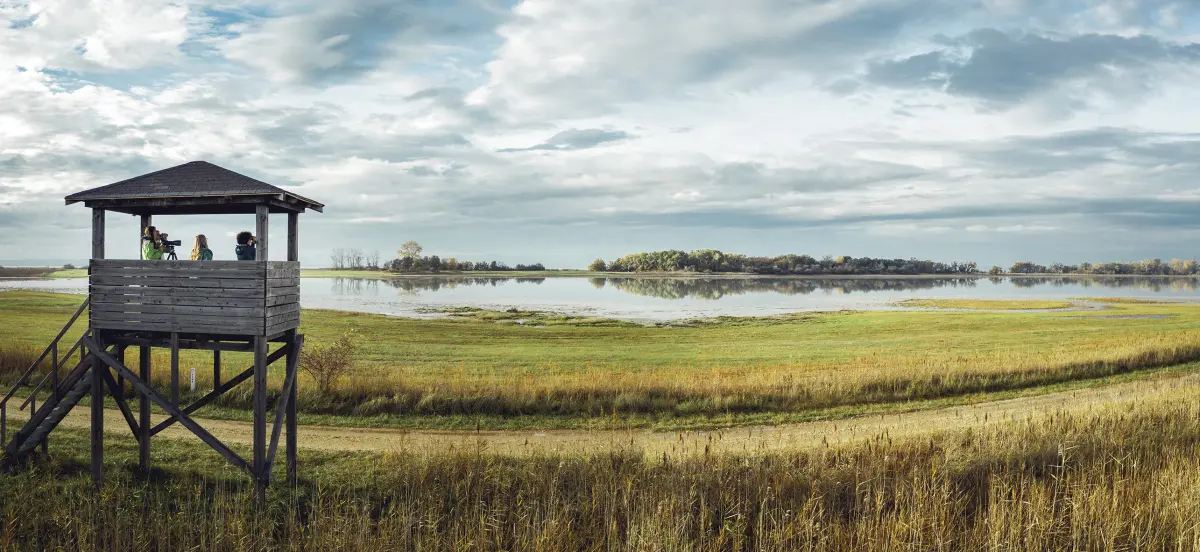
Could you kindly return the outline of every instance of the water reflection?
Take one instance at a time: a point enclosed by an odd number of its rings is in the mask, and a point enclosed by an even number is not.
[[[697,278],[593,277],[586,280],[596,290],[613,289],[631,295],[664,299],[688,299],[717,300],[725,297],[762,293],[786,295],[806,295],[815,293],[846,294],[879,292],[888,293],[949,289],[969,290],[997,286],[1007,289],[1028,290],[1036,288],[1078,288],[1082,291],[1091,288],[1100,288],[1161,293],[1195,294],[1200,287],[1200,280],[1188,278],[1090,276],[1086,277],[888,278]],[[375,296],[382,285],[394,288],[407,295],[475,287],[496,288],[508,284],[527,285],[541,285],[548,279],[543,277],[489,277],[427,276],[382,280],[351,278],[332,278],[331,292],[340,295]]]
[[[606,280],[603,284],[592,281],[597,288],[608,285],[627,293],[642,296],[670,299],[692,298],[710,300],[751,293],[772,293],[786,295],[806,295],[816,292],[847,294],[859,292],[888,292],[950,288],[974,288],[979,280],[971,278],[909,279],[810,279],[752,278],[740,279],[684,278],[657,279],[645,278],[596,278],[592,280]]]
[[[1026,289],[1047,286],[1056,288],[1069,287],[1091,288],[1093,287],[1126,289],[1162,293],[1166,292],[1181,293],[1195,293],[1200,287],[1200,280],[1193,278],[1176,278],[1129,276],[1088,276],[1086,277],[1025,277],[1011,278],[1012,285],[1017,288]]]

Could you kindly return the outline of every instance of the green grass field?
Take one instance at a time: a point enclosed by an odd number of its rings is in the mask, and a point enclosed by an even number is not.
[[[723,318],[657,327],[539,313],[457,310],[440,319],[422,320],[320,310],[303,311],[302,332],[316,345],[352,331],[361,349],[356,371],[327,396],[302,381],[302,422],[440,428],[685,428],[761,424],[917,410],[1139,380],[1147,393],[1122,402],[1107,402],[1108,392],[1076,395],[1037,410],[1017,403],[1021,417],[940,413],[942,422],[889,427],[835,444],[787,442],[768,451],[698,447],[689,454],[656,455],[617,441],[605,452],[558,451],[492,452],[482,440],[447,449],[419,449],[398,437],[390,454],[301,450],[298,488],[283,486],[283,462],[278,462],[265,503],[256,503],[249,479],[195,439],[155,438],[151,472],[136,469],[136,443],[125,431],[108,434],[105,453],[105,486],[98,492],[90,485],[87,432],[63,426],[51,438],[50,454],[0,473],[0,550],[85,549],[506,550],[856,550],[886,548],[909,550],[1187,550],[1200,541],[1200,459],[1200,402],[1192,373],[1200,366],[1200,304],[1113,302],[1100,310],[1043,311],[991,304],[984,310],[810,313],[758,318]],[[76,295],[0,291],[0,379],[10,378],[41,349],[83,299]],[[245,391],[199,413],[203,417],[249,418]],[[165,386],[166,353],[155,355],[155,385]],[[185,350],[182,366],[206,366],[209,356]],[[227,375],[250,355],[226,354]],[[736,429],[714,431],[710,439],[731,439]]]
[[[1103,310],[1032,312],[934,311],[813,313],[757,318],[722,318],[663,328],[526,313],[462,312],[442,319],[424,320],[322,310],[305,310],[301,329],[310,344],[320,344],[352,331],[359,346],[357,367],[332,393],[321,394],[303,379],[300,410],[314,416],[360,418],[370,425],[437,428],[584,428],[621,426],[669,429],[775,423],[824,415],[844,415],[992,396],[1161,369],[1200,360],[1200,307],[1187,304],[1133,304],[1114,304]],[[9,378],[48,343],[82,298],[76,296],[27,292],[0,292],[0,346],[13,353],[0,366],[0,376]],[[211,386],[209,354],[186,350],[182,355],[182,368],[198,367],[199,389]],[[237,418],[249,403],[248,391],[227,394],[216,410]],[[223,356],[227,374],[251,364],[249,354],[230,353]],[[155,350],[155,381],[166,383],[167,351]],[[511,316],[525,316],[544,324],[514,324]],[[282,378],[275,372],[268,385],[279,387]]]
[[[1072,307],[1074,303],[1067,301],[1039,300],[987,300],[965,299],[912,299],[898,302],[897,306],[912,308],[979,310],[1041,310],[1064,309]]]

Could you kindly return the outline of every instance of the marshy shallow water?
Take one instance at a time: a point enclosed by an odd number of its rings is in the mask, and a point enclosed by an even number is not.
[[[557,277],[535,278],[475,277],[454,275],[407,277],[388,279],[337,278],[303,278],[301,304],[308,308],[320,308],[426,318],[431,311],[461,307],[549,311],[627,320],[656,321],[723,316],[759,316],[806,311],[896,309],[896,302],[911,299],[1059,300],[1075,298],[1127,297],[1181,301],[1200,300],[1200,280],[1192,278],[1144,277],[1101,277],[907,278],[863,277],[842,279],[789,277]],[[86,279],[0,280],[0,289],[28,289],[85,294]]]

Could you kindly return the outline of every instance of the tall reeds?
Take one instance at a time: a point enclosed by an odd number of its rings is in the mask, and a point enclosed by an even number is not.
[[[229,469],[212,467],[196,472],[170,465],[191,462],[195,446],[181,447],[155,458],[168,472],[156,472],[148,484],[142,475],[115,469],[102,493],[94,495],[83,463],[88,445],[82,433],[58,442],[54,461],[0,476],[0,549],[102,549],[484,550],[1197,550],[1200,538],[1200,400],[1176,397],[1172,402],[1145,404],[1131,410],[1055,415],[1031,421],[894,442],[883,434],[858,445],[759,455],[715,455],[654,459],[633,450],[588,456],[562,455],[494,456],[479,448],[427,455],[410,450],[379,456],[302,457],[302,485],[296,490],[274,489],[265,505],[255,505],[248,485]],[[110,455],[119,462],[131,462],[135,445],[127,442]]]

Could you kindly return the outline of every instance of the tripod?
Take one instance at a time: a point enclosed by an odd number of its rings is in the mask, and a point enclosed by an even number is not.
[[[166,254],[166,260],[178,260],[174,247],[168,247]]]

